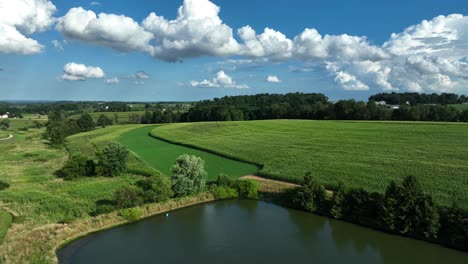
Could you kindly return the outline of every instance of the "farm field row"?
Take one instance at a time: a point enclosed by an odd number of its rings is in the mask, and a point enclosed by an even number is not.
[[[216,152],[223,155],[264,165],[259,174],[272,178],[298,183],[307,172],[312,172],[319,182],[331,188],[341,181],[352,187],[361,187],[371,191],[383,192],[388,183],[392,180],[400,181],[408,175],[418,176],[426,191],[431,194],[439,204],[449,205],[455,200],[468,209],[468,125],[459,123],[377,122],[314,121],[298,120],[268,120],[266,121],[183,123],[160,126],[152,131],[153,135],[170,141]]]
[[[205,167],[208,174],[208,180],[216,180],[218,175],[221,173],[227,174],[232,177],[236,178],[254,173],[258,170],[257,166],[225,158],[220,156],[195,149],[177,145],[166,142],[149,136],[149,134],[156,126],[149,126],[135,129],[125,133],[120,137],[118,141],[129,148],[129,149],[148,162],[152,166],[166,175],[171,176],[171,168],[178,156],[185,154],[194,155],[200,157],[206,162]]]

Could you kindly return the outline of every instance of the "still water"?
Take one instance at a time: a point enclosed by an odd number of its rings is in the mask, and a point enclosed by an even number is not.
[[[172,212],[168,216],[160,215],[137,222],[93,234],[77,240],[62,248],[58,253],[60,263],[98,263],[102,264],[133,263],[256,263],[339,263],[389,263],[408,264],[421,263],[468,264],[468,254],[448,249],[428,243],[386,234],[350,224],[321,217],[312,214],[285,208],[267,202],[247,200],[217,202],[195,206]]]

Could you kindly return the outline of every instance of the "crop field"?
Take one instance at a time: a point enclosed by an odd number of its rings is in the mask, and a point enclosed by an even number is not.
[[[103,114],[112,120],[114,120],[115,114],[117,114],[118,120],[118,122],[126,122],[128,121],[130,116],[135,114],[138,115],[142,116],[145,112],[146,111],[132,111],[128,112],[94,112],[90,113],[94,120],[95,122],[99,117],[99,116]],[[69,118],[73,119],[77,119],[81,116],[79,115],[74,115],[69,117]]]
[[[184,123],[161,126],[152,131],[153,135],[170,141],[213,151],[225,156],[232,157],[264,165],[259,174],[272,178],[298,183],[306,172],[311,172],[319,182],[331,188],[341,181],[352,187],[361,187],[371,191],[383,192],[390,180],[400,180],[409,175],[417,176],[427,192],[431,194],[439,204],[449,205],[455,200],[468,209],[468,124],[452,123],[394,122],[354,122],[332,121],[278,120],[267,121]]]
[[[194,155],[200,157],[206,162],[205,167],[208,174],[208,180],[215,180],[220,173],[224,173],[234,178],[236,178],[254,173],[258,170],[256,165],[239,162],[206,152],[169,143],[149,136],[150,131],[156,127],[154,126],[135,129],[125,133],[119,138],[119,142],[126,146],[146,161],[152,166],[166,175],[171,175],[171,166],[174,164],[177,157],[184,154]]]
[[[37,121],[43,124],[44,124],[48,121],[45,119],[29,119],[21,118],[23,119],[17,118],[14,119],[9,119],[10,121],[10,130],[16,130],[26,128],[32,128],[34,125],[34,121]]]

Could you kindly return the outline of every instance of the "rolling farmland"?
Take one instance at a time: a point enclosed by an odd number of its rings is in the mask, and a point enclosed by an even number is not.
[[[421,181],[426,191],[432,194],[438,203],[448,205],[455,199],[463,205],[468,206],[468,125],[449,123],[399,122],[359,122],[284,120],[270,121],[189,123],[173,124],[159,127],[152,131],[153,135],[175,142],[213,151],[225,156],[233,157],[265,165],[259,174],[272,178],[298,183],[304,174],[310,171],[322,183],[331,188],[341,180],[351,187],[361,187],[371,191],[383,192],[390,180],[400,180],[409,175],[417,176]]]

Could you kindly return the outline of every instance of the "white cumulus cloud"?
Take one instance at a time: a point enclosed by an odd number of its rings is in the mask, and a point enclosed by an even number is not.
[[[92,11],[88,11],[80,7],[70,9],[66,15],[58,19],[56,28],[68,38],[88,43],[100,45],[112,48],[119,51],[125,52],[134,51],[151,52],[152,47],[149,43],[153,38],[153,34],[146,31],[136,22],[132,18],[120,15],[101,13],[97,15]]]
[[[97,78],[97,79],[106,77],[105,76],[105,72],[99,67],[87,66],[83,64],[80,64],[72,62],[71,63],[67,63],[64,67],[63,73],[60,77],[60,79],[70,81],[84,81],[90,78]]]
[[[277,76],[273,75],[269,75],[266,80],[267,82],[272,83],[278,83],[282,82]]]
[[[0,53],[28,55],[42,52],[44,46],[34,39],[27,37],[31,34],[46,31],[55,21],[53,15],[57,9],[50,0],[0,0]]]
[[[250,88],[247,85],[243,84],[238,84],[228,75],[223,71],[219,71],[216,75],[212,80],[195,81],[191,81],[191,86],[195,87],[216,88],[231,88],[242,89],[246,89]]]

